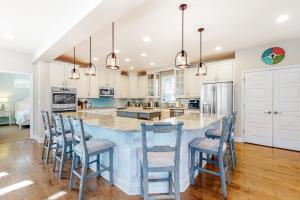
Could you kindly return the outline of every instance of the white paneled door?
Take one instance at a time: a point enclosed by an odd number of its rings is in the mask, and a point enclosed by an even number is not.
[[[257,72],[245,73],[245,99],[244,103],[245,108],[244,123],[244,138],[245,142],[253,143],[268,146],[272,146],[272,71],[263,71]]]
[[[293,68],[291,69],[284,69],[274,70],[274,76],[273,83],[274,87],[273,104],[273,147],[285,148],[295,150],[300,150],[300,68]]]

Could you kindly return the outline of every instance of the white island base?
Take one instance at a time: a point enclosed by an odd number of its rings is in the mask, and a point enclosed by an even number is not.
[[[87,120],[84,119],[86,132],[92,135],[93,138],[105,139],[109,140],[115,144],[114,153],[114,184],[129,195],[136,195],[140,194],[140,151],[142,143],[141,132],[138,127],[135,127],[139,130],[119,130],[116,128],[102,126],[94,120],[90,120],[90,115]],[[204,133],[206,129],[218,123],[222,116],[218,115],[213,115],[205,116],[198,114],[198,117],[193,116],[192,120],[185,115],[180,117],[167,119],[162,121],[171,121],[169,122],[183,121],[185,124],[183,128],[181,147],[180,168],[180,191],[184,192],[190,184],[189,177],[190,156],[189,149],[189,143],[196,138],[200,137],[204,137]],[[157,182],[153,183],[149,183],[149,193],[164,193],[168,192],[168,187],[167,182]],[[163,143],[172,140],[166,135],[162,134],[157,138],[152,138],[152,142],[156,144],[159,141]],[[101,162],[106,165],[108,165],[108,154],[101,157]],[[119,120],[124,120],[115,116],[113,123],[120,122]],[[168,177],[163,174],[152,174],[156,177]],[[108,180],[108,173],[105,172],[101,175]],[[96,168],[94,164],[90,167],[95,170]],[[133,122],[131,118],[127,123]],[[141,123],[140,119],[137,123]],[[132,124],[128,124],[130,127]]]

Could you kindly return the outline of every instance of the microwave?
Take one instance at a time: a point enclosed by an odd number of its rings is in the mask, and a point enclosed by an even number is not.
[[[113,97],[114,95],[114,88],[110,87],[101,87],[99,93],[99,97]]]

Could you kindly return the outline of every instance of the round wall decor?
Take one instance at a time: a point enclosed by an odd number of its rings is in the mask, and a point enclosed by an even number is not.
[[[285,56],[285,50],[279,47],[271,47],[273,48],[266,49],[263,53],[261,57],[263,62],[270,65],[277,64],[283,60]]]

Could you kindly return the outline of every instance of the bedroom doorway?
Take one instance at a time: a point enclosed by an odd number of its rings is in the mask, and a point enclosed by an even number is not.
[[[32,134],[32,121],[33,111],[32,107],[33,105],[32,101],[33,97],[32,86],[32,74],[26,73],[20,73],[0,71],[0,143],[5,143],[21,141],[30,139]]]

